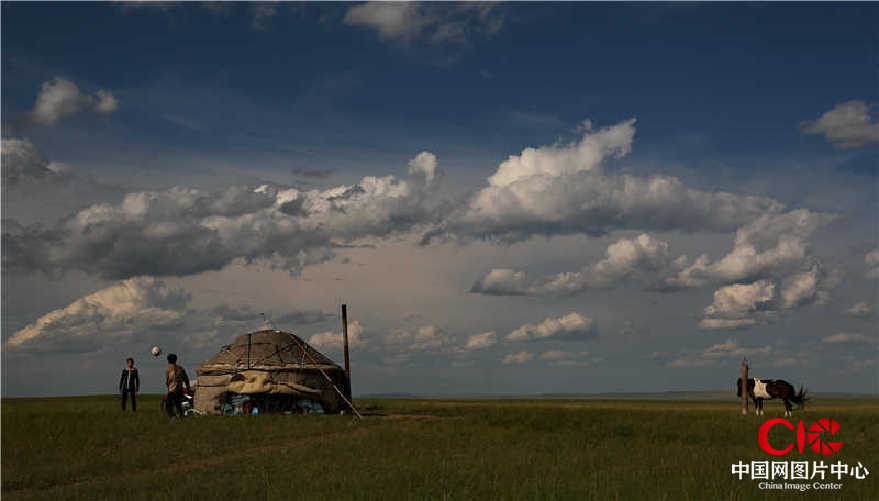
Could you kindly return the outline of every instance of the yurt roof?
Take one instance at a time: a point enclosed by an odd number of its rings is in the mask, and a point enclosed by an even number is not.
[[[263,330],[239,335],[231,345],[224,346],[220,352],[200,365],[198,371],[260,369],[267,370],[317,368],[341,368],[336,364],[293,333],[276,330]]]

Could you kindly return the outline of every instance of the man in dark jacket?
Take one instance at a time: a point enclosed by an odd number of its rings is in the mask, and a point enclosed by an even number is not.
[[[137,369],[134,366],[134,362],[133,358],[128,358],[126,361],[126,367],[123,369],[119,385],[119,389],[122,395],[122,410],[125,411],[126,407],[126,400],[130,395],[131,401],[131,408],[134,413],[136,410],[136,394],[139,390],[140,383]]]

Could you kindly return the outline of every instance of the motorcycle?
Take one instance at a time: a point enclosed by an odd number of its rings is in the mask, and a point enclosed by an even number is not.
[[[194,405],[194,391],[187,388],[183,388],[182,393],[181,406],[184,416],[189,415],[195,412]],[[167,414],[168,396],[164,395],[160,403],[160,410],[163,414]]]

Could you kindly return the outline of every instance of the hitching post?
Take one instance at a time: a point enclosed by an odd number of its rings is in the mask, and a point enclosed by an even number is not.
[[[348,332],[347,313],[347,304],[341,304],[343,336],[344,355],[345,383],[345,396],[350,402],[351,398],[351,377],[350,373],[349,350]]]
[[[742,392],[741,399],[742,397],[741,409],[742,415],[748,415],[748,370],[749,368],[746,360],[742,360],[741,370]]]

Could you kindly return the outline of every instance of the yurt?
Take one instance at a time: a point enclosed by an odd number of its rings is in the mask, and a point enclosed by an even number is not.
[[[293,333],[276,330],[263,330],[237,336],[233,344],[222,347],[220,352],[197,367],[197,379],[194,405],[197,410],[211,414],[250,414],[264,412],[304,413],[337,413],[347,408],[344,398],[347,380],[343,369]]]

